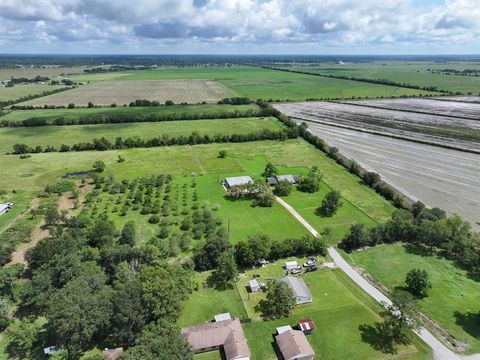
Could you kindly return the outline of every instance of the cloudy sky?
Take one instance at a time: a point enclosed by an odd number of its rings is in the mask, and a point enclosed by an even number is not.
[[[480,0],[134,0],[0,0],[0,53],[91,53],[150,54],[377,54],[480,54]]]

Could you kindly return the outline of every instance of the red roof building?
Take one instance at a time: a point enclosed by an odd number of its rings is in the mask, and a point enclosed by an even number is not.
[[[298,327],[303,333],[308,334],[312,333],[313,332],[315,328],[315,324],[314,323],[311,319],[307,318],[303,319],[298,322]]]

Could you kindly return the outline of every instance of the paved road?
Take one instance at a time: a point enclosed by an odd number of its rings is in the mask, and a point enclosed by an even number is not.
[[[328,252],[338,267],[360,287],[383,306],[392,304],[391,300],[369,283],[345,261],[335,248],[329,246]],[[476,354],[471,356],[462,356],[455,353],[448,348],[435,337],[434,335],[424,328],[414,332],[432,349],[433,353],[434,359],[439,360],[480,360],[480,354]],[[276,197],[276,201],[284,207],[314,236],[319,236],[319,234],[295,209],[279,197]]]

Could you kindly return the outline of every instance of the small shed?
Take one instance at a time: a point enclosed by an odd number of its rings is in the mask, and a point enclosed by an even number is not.
[[[45,355],[50,355],[48,356],[52,355],[58,351],[56,347],[57,346],[51,346],[44,348],[43,351]]]
[[[292,330],[292,327],[289,325],[285,325],[283,326],[277,327],[276,330],[278,335],[279,335],[287,331]]]
[[[285,264],[285,268],[286,270],[290,270],[294,269],[298,267],[298,265],[297,261],[287,261]]]
[[[254,279],[249,281],[249,288],[251,292],[257,292],[261,291],[261,288],[256,279]]]
[[[214,318],[215,322],[218,322],[226,320],[231,320],[231,316],[230,313],[222,313],[220,314],[214,315]]]
[[[298,327],[304,334],[308,334],[312,333],[315,329],[314,321],[309,318],[306,318],[301,320],[298,323]]]

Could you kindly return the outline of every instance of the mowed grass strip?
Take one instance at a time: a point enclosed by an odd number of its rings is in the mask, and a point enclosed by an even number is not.
[[[139,137],[145,139],[166,135],[170,137],[189,136],[195,131],[202,135],[213,135],[246,134],[266,129],[275,131],[282,130],[282,125],[274,118],[235,118],[231,119],[193,120],[168,121],[164,122],[107,124],[91,125],[53,126],[34,127],[0,128],[0,152],[11,152],[15,143],[25,143],[33,147],[39,145],[43,146],[50,145],[58,147],[63,144],[70,145],[83,142],[90,142],[95,138],[104,137],[112,142],[118,137],[126,138],[131,137]]]
[[[480,282],[465,271],[455,266],[451,261],[419,252],[407,245],[399,243],[395,244],[382,245],[347,256],[351,263],[362,267],[391,289],[404,285],[406,275],[411,269],[416,268],[426,270],[432,283],[432,287],[427,298],[421,299],[419,303],[423,312],[441,325],[456,338],[470,344],[466,353],[475,353],[480,351],[480,301]]]
[[[216,80],[239,96],[246,96],[253,99],[296,100],[331,98],[374,97],[387,97],[409,95],[427,94],[429,92],[410,89],[346,80],[325,78],[304,74],[299,74],[253,67],[231,67],[197,68],[166,68],[155,70],[139,71],[121,78],[122,80],[171,79],[203,79]]]
[[[0,117],[0,121],[4,120],[13,121],[20,121],[32,118],[37,118],[49,120],[53,120],[57,118],[76,119],[101,116],[130,115],[134,116],[155,114],[163,116],[182,114],[191,115],[244,112],[251,110],[258,110],[258,106],[254,105],[231,105],[209,104],[203,104],[199,105],[179,105],[152,107],[118,107],[114,108],[108,107],[84,108],[64,109],[48,109],[20,110],[12,111],[5,115]]]

